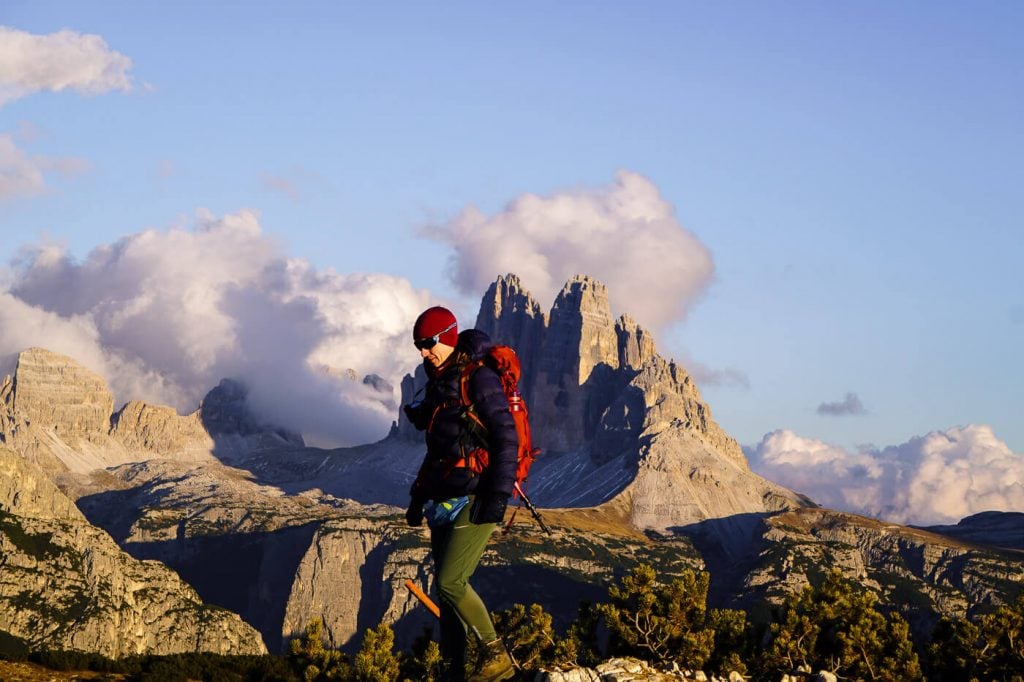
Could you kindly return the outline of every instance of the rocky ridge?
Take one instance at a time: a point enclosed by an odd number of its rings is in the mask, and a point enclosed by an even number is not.
[[[764,518],[757,538],[734,571],[724,566],[712,567],[713,580],[719,581],[718,589],[737,596],[733,602],[750,610],[760,604],[781,603],[786,594],[820,581],[826,570],[837,569],[847,578],[876,593],[881,604],[901,612],[916,630],[929,630],[939,614],[962,618],[1010,601],[1024,586],[1024,553],[963,542],[920,529],[891,524],[853,514],[821,509],[803,509]]]
[[[115,658],[138,653],[172,653],[202,651],[230,654],[258,654],[267,652],[257,632],[232,612],[207,605],[175,573],[157,562],[140,562],[121,551],[107,533],[88,523],[79,511],[37,468],[15,452],[0,448],[0,564],[0,620],[4,631],[38,649],[71,649],[97,652]]]
[[[382,618],[402,619],[415,606],[403,585],[406,577],[423,577],[427,551],[417,531],[406,528],[397,508],[384,505],[364,505],[311,488],[292,493],[262,482],[252,472],[219,464],[191,465],[166,459],[119,466],[93,476],[96,491],[79,498],[78,504],[90,520],[109,531],[129,554],[137,558],[157,560],[176,570],[206,600],[233,610],[258,629],[271,650],[280,651],[288,639],[303,632],[313,618],[323,619],[329,640],[340,646],[348,645],[370,620],[374,625]],[[430,622],[412,615],[409,626],[397,630],[409,642]],[[421,545],[420,551],[409,553],[408,547]]]
[[[660,531],[678,530],[706,520],[742,514],[770,513],[814,504],[807,499],[751,473],[739,444],[715,423],[691,376],[678,364],[659,355],[651,334],[626,315],[613,319],[605,286],[588,276],[577,276],[567,282],[546,317],[515,275],[506,275],[491,286],[484,297],[475,327],[489,332],[495,341],[514,346],[526,362],[524,395],[530,407],[535,442],[548,451],[538,462],[531,492],[544,506],[589,506],[606,503],[626,508],[635,527]]]
[[[968,542],[995,546],[1003,548],[1024,550],[1024,513],[990,511],[976,514],[962,519],[955,525],[932,526],[923,529]]]
[[[19,354],[15,376],[6,378],[0,393],[15,414],[22,413],[39,425],[51,428],[56,435],[66,440],[91,439],[109,429],[109,418],[113,410],[113,398],[107,389],[105,381],[93,372],[67,358],[43,349],[33,348]]]
[[[602,599],[606,582],[643,560],[668,577],[684,567],[712,569],[715,605],[737,604],[749,593],[772,599],[814,577],[821,566],[837,563],[865,585],[893,599],[927,597],[918,604],[957,616],[976,599],[998,602],[1024,583],[1011,557],[936,536],[875,527],[847,515],[815,509],[808,500],[752,474],[737,443],[715,423],[692,378],[679,364],[659,356],[651,334],[625,315],[613,320],[603,285],[583,276],[569,281],[547,316],[513,275],[499,279],[484,297],[477,325],[497,340],[516,346],[527,369],[523,382],[543,454],[528,487],[557,533],[554,539],[542,537],[523,511],[515,534],[490,546],[475,579],[488,595],[491,609],[538,600],[563,623],[574,617],[577,598]],[[314,617],[324,617],[332,642],[349,645],[356,632],[383,619],[395,624],[401,645],[420,633],[425,615],[401,585],[407,577],[430,586],[424,532],[405,528],[400,512],[423,451],[422,436],[399,417],[397,428],[381,442],[336,451],[305,447],[298,435],[267,427],[247,413],[244,388],[228,381],[213,389],[196,414],[181,416],[169,409],[132,402],[110,418],[104,433],[95,420],[84,432],[55,423],[74,420],[78,405],[69,398],[52,414],[15,405],[16,389],[35,380],[19,371],[1,390],[3,438],[27,460],[40,461],[72,493],[90,521],[107,530],[135,558],[161,560],[192,584],[204,600],[231,609],[260,631],[269,648],[275,651]],[[97,383],[83,380],[77,394],[85,406],[96,404]],[[403,403],[424,383],[421,370],[402,381]],[[39,354],[35,362],[73,363],[63,356]],[[55,508],[41,515],[74,512]]]
[[[411,578],[427,590],[433,581],[425,529],[408,529],[398,507],[362,505],[313,489],[291,494],[258,482],[251,472],[228,467],[156,461],[116,467],[103,474],[105,490],[81,497],[78,504],[93,522],[109,530],[128,553],[139,559],[157,559],[177,571],[206,600],[231,609],[260,631],[269,649],[278,651],[315,618],[323,619],[328,638],[334,644],[351,648],[364,628],[382,621],[394,623],[398,643],[408,645],[432,620],[411,597],[403,582]],[[652,543],[639,534],[629,542],[616,536],[616,526],[590,526],[585,534],[563,529],[571,512],[549,512],[557,538],[542,537],[534,521],[521,514],[513,534],[500,538],[486,553],[477,579],[492,598],[494,609],[530,599],[543,599],[565,624],[574,614],[578,597],[600,598],[604,592],[598,583],[644,559],[671,573],[704,566],[688,543]]]
[[[130,402],[115,414],[113,410],[113,397],[103,379],[71,358],[41,348],[32,348],[19,353],[15,374],[5,378],[0,388],[0,442],[17,451],[52,476],[68,473],[84,473],[128,462],[171,456],[184,461],[215,461],[212,452],[214,444],[200,422],[198,413],[181,417],[171,408],[149,406],[140,402]]]

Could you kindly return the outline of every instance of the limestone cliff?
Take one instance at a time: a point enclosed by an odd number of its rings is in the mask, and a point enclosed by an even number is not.
[[[302,449],[302,436],[264,423],[248,411],[245,386],[227,378],[209,392],[195,412],[181,416],[172,408],[132,400],[113,413],[113,398],[102,378],[73,359],[35,347],[19,354],[15,375],[6,377],[0,387],[0,440],[51,475],[69,481],[67,474],[84,474],[123,464],[163,458],[192,463],[206,463],[243,458],[257,452]]]
[[[285,639],[301,634],[313,618],[322,618],[330,641],[336,646],[349,647],[358,642],[364,630],[377,622],[402,623],[395,630],[400,641],[409,641],[425,627],[432,625],[432,617],[403,585],[409,578],[426,589],[429,578],[426,570],[429,549],[419,533],[365,519],[349,518],[331,521],[321,526],[299,564],[288,600],[282,630]]]
[[[173,457],[185,461],[207,461],[215,443],[204,426],[198,411],[185,416],[180,415],[172,408],[164,406],[153,406],[140,401],[130,401],[114,415],[110,436],[132,452],[151,453],[160,457]]]
[[[85,473],[124,463],[160,457],[170,457],[188,461],[212,461],[213,441],[200,423],[199,415],[180,416],[171,408],[147,405],[137,401],[130,402],[115,414],[113,410],[113,397],[103,379],[71,358],[34,347],[19,354],[15,375],[6,377],[0,388],[0,441],[54,477],[66,473]]]
[[[9,514],[27,518],[42,518],[60,521],[85,522],[85,518],[73,502],[60,492],[54,484],[36,467],[28,463],[19,455],[5,448],[0,448],[0,508]]]
[[[524,374],[521,380],[522,391],[526,396],[532,393],[547,326],[547,316],[543,313],[539,303],[525,290],[517,276],[510,274],[500,278],[488,288],[482,299],[475,327],[486,333],[493,339],[516,339],[515,347],[524,368]]]
[[[400,416],[397,428],[381,442],[333,451],[304,446],[300,436],[268,427],[248,412],[244,386],[228,380],[213,389],[193,415],[133,401],[111,417],[101,380],[63,356],[28,350],[23,366],[0,387],[0,435],[24,459],[72,481],[79,510],[113,536],[134,559],[115,553],[108,537],[87,525],[66,497],[54,495],[33,469],[0,468],[0,499],[4,500],[0,542],[13,559],[0,558],[0,623],[10,615],[22,634],[36,628],[52,643],[124,652],[175,641],[175,627],[195,634],[227,627],[218,647],[238,652],[241,640],[219,611],[205,611],[198,598],[230,608],[261,633],[268,647],[276,652],[314,617],[324,617],[334,644],[351,646],[363,628],[390,621],[404,647],[431,620],[401,586],[407,577],[428,588],[431,580],[424,533],[403,527],[400,511],[423,454],[423,437]],[[753,474],[736,442],[717,424],[686,368],[658,353],[652,334],[626,315],[614,319],[604,286],[587,276],[570,279],[546,316],[515,275],[497,280],[481,302],[477,327],[517,349],[525,366],[523,383],[541,455],[527,488],[557,532],[554,540],[540,535],[530,517],[520,511],[516,533],[491,544],[474,579],[493,610],[536,600],[563,622],[575,615],[578,598],[604,599],[604,582],[642,560],[669,576],[684,566],[711,569],[715,604],[731,604],[747,595],[777,596],[783,588],[800,586],[822,566],[835,565],[895,601],[907,597],[940,612],[955,613],[974,603],[1004,599],[1022,584],[1018,557],[813,508],[812,502]],[[402,382],[403,403],[411,401],[425,381],[421,369]],[[1013,546],[1013,521],[986,522],[983,526]],[[167,593],[174,604],[196,604],[164,614],[149,596]],[[162,567],[140,559],[158,559],[178,572],[195,593]],[[116,632],[107,627],[110,609],[121,615]],[[89,636],[66,634],[95,621]],[[109,601],[96,595],[109,584],[115,586]],[[42,405],[49,390],[58,394],[52,405]]]
[[[662,531],[682,529],[705,520],[743,514],[760,514],[809,505],[810,501],[751,472],[739,444],[715,422],[694,381],[682,366],[659,355],[651,334],[626,315],[613,319],[605,286],[590,277],[578,276],[568,281],[554,302],[546,328],[538,307],[516,276],[501,277],[486,293],[476,326],[490,333],[495,341],[528,349],[525,354],[536,362],[529,391],[524,393],[529,405],[535,444],[545,450],[534,470],[531,492],[545,506],[587,506],[608,502],[626,510],[636,527]]]
[[[113,406],[113,397],[107,388],[105,381],[98,375],[68,358],[44,349],[33,348],[20,353],[10,393],[10,408],[16,413],[23,414],[32,424],[52,431],[59,437],[68,441],[99,439],[107,434]]]
[[[41,470],[10,450],[0,449],[0,475],[5,482],[0,492],[0,622],[6,632],[27,642],[34,649],[62,649],[94,652],[115,658],[134,654],[149,653],[161,654],[205,651],[229,654],[258,654],[266,651],[258,634],[233,613],[203,604],[196,593],[173,572],[157,562],[139,562],[120,550],[107,533],[89,524]]]
[[[120,461],[125,455],[124,448],[107,438],[113,399],[102,379],[70,358],[34,347],[19,354],[15,374],[5,378],[0,388],[0,440],[51,475],[65,471],[84,471],[101,467],[108,461]]]
[[[747,557],[728,557],[729,566],[712,566],[712,573],[722,589],[732,593],[740,605],[764,609],[764,602],[780,602],[786,594],[819,579],[826,570],[838,569],[849,579],[879,594],[881,603],[903,612],[917,630],[928,630],[939,614],[960,618],[1011,600],[1024,584],[1024,568],[1019,551],[1008,551],[965,543],[929,532],[826,509],[803,509],[773,516],[763,520]]]
[[[569,281],[556,298],[552,309],[533,389],[527,396],[531,410],[531,425],[538,441],[553,450],[571,451],[588,441],[603,410],[611,400],[619,362],[618,338],[604,285],[581,275]]]

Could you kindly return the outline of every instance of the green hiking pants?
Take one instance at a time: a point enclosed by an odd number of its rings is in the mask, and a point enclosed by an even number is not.
[[[492,642],[497,636],[487,608],[468,582],[476,568],[488,540],[496,527],[494,523],[476,525],[470,522],[469,517],[473,501],[472,497],[453,522],[431,529],[431,540],[437,590],[440,598],[441,653],[449,670],[449,679],[461,679],[466,657],[467,635],[472,632],[481,642]]]

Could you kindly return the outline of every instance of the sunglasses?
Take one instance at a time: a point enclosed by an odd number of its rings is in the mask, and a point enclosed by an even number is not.
[[[457,326],[455,322],[454,322],[446,328],[433,336],[414,340],[414,346],[420,350],[428,350],[434,347],[440,341],[440,337]]]

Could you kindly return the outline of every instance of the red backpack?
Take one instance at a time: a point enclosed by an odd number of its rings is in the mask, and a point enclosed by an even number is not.
[[[495,345],[481,358],[470,362],[464,369],[460,378],[460,393],[466,416],[482,431],[486,434],[486,429],[476,413],[469,398],[469,380],[473,373],[482,366],[487,366],[498,374],[508,401],[510,411],[513,417],[518,437],[518,460],[516,476],[515,498],[521,495],[521,488],[527,478],[531,466],[541,450],[533,448],[530,431],[527,406],[518,389],[518,384],[521,374],[521,366],[517,355],[511,347],[503,345]],[[475,473],[480,473],[488,466],[488,452],[481,448],[472,452],[468,463]]]

